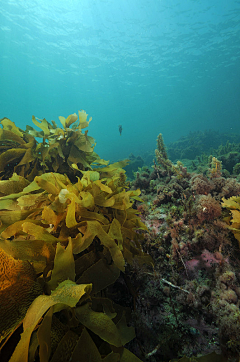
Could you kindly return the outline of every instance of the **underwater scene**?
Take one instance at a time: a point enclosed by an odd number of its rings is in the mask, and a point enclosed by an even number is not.
[[[239,362],[240,356],[240,0],[118,0],[5,0],[0,7],[0,77],[1,81],[0,94],[0,362]]]

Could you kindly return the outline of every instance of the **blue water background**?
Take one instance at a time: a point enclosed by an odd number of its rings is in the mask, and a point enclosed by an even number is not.
[[[181,136],[197,130],[213,129],[224,132],[240,133],[240,1],[227,0],[92,0],[3,0],[0,5],[0,117],[8,117],[24,130],[27,124],[32,125],[31,116],[58,121],[58,116],[66,116],[83,108],[93,119],[89,127],[89,134],[97,140],[95,151],[103,158],[113,160],[122,159],[128,156],[131,152],[136,155],[155,148],[157,134],[161,132],[166,143],[177,140]],[[122,136],[119,136],[118,127],[121,123],[123,129]]]

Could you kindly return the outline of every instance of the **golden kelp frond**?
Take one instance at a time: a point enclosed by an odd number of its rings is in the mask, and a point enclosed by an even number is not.
[[[32,152],[36,144],[35,138],[27,134],[16,126],[13,122],[6,118],[3,118],[0,122],[3,128],[0,131],[0,179],[7,179],[11,177],[14,171],[19,175],[24,176],[30,171],[31,167],[30,163],[34,160],[33,154]]]
[[[240,210],[240,196],[233,196],[228,199],[222,198],[222,204],[221,202],[222,207],[224,207],[231,210],[233,209],[238,210]]]
[[[26,178],[19,176],[15,172],[9,180],[0,181],[0,196],[15,194],[21,192],[25,187],[29,185],[29,181],[25,179]]]
[[[68,116],[66,120],[65,117],[59,116],[59,119],[64,128],[64,129],[68,128],[77,120],[78,116],[77,117],[76,113],[73,114]]]
[[[34,124],[39,127],[42,131],[38,132],[28,126],[28,132],[36,137],[43,137],[43,142],[39,143],[36,149],[35,156],[39,163],[43,172],[47,172],[51,171],[63,173],[67,173],[71,180],[76,176],[76,171],[80,170],[91,169],[91,163],[99,156],[93,152],[96,143],[93,137],[88,136],[88,131],[82,134],[82,129],[87,127],[91,119],[87,122],[87,115],[85,111],[79,111],[79,122],[77,122],[78,117],[76,113],[68,116],[67,118],[60,116],[59,119],[64,129],[58,128],[55,123],[50,123],[45,119],[37,121],[35,117],[32,118]]]
[[[108,181],[119,178],[120,174],[120,173],[124,172],[125,174],[125,170],[123,170],[123,166],[124,168],[130,161],[127,159],[121,161],[99,168],[101,167],[94,168],[94,170],[99,172],[100,174],[101,179],[107,180]]]
[[[41,295],[37,297],[31,305],[24,319],[23,323],[23,327],[24,331],[21,336],[21,339],[16,348],[10,360],[12,362],[28,362],[28,352],[30,339],[33,331],[43,315],[51,306],[58,306],[58,311],[64,308],[64,306],[74,307],[82,296],[85,294],[89,294],[91,290],[91,285],[78,285],[73,282],[69,280],[65,280],[64,282],[60,283],[58,287],[52,292],[50,296],[45,295]]]
[[[87,119],[88,114],[83,110],[80,111],[78,111],[79,117],[79,126],[78,126],[80,130],[85,128],[88,127],[89,124],[92,119],[92,118],[91,116],[88,122]]]
[[[63,128],[58,127],[54,121],[50,123],[45,119],[38,119],[32,115],[32,123],[41,130],[35,130],[32,126],[27,126],[25,131],[18,128],[13,122],[6,118],[2,119],[0,122],[3,128],[0,131],[0,179],[7,179],[11,177],[14,172],[32,181],[36,175],[40,175],[45,172],[53,172],[66,173],[71,180],[76,180],[76,175],[81,175],[80,171],[91,169],[91,164],[97,160],[101,161],[99,156],[93,151],[96,144],[94,138],[88,135],[88,131],[82,132],[82,129],[87,128],[91,120],[91,117],[88,121],[86,111],[79,111],[78,115],[75,113],[70,115],[66,118],[61,116],[59,118]],[[42,142],[38,143],[34,138],[42,138]]]
[[[12,132],[18,136],[22,138],[23,136],[23,131],[22,131],[17,127],[15,126],[14,122],[13,122],[7,118],[6,117],[2,119],[1,118],[1,123],[3,127],[4,130],[8,130]]]
[[[70,356],[74,362],[80,354],[87,358],[94,350],[94,356],[103,357],[100,346],[104,343],[111,359],[114,352],[111,346],[118,347],[121,355],[128,354],[135,358],[130,352],[124,349],[124,344],[134,338],[134,330],[128,327],[124,317],[119,315],[114,319],[116,314],[114,310],[110,312],[105,301],[100,309],[90,303],[89,298],[115,282],[119,276],[120,271],[124,271],[126,261],[131,263],[134,259],[140,262],[152,262],[141,250],[139,239],[140,235],[135,232],[141,223],[136,211],[132,209],[132,198],[138,196],[140,191],[128,191],[116,185],[118,180],[105,181],[94,178],[89,170],[77,183],[72,184],[67,176],[51,173],[37,176],[34,181],[25,187],[22,179],[17,180],[22,185],[14,196],[6,195],[1,198],[14,202],[20,209],[20,219],[7,226],[1,234],[0,246],[8,253],[8,257],[16,263],[15,257],[21,259],[20,263],[24,263],[37,272],[45,294],[38,297],[34,300],[28,311],[23,323],[24,331],[12,357],[11,362],[27,361],[27,353],[33,329],[37,328],[38,343],[31,344],[31,351],[36,351],[39,343],[39,355],[52,361],[57,360],[60,354]],[[62,326],[59,332],[62,338],[58,345],[51,343],[50,335],[51,321],[56,311],[69,315],[67,325]],[[12,211],[6,208],[4,219],[0,214],[3,224],[11,219]],[[71,303],[76,288],[82,289],[81,296],[76,297],[75,302]],[[74,312],[63,310],[63,304],[68,305],[74,308]],[[14,324],[12,328],[4,327],[6,331],[3,338],[13,331]],[[98,336],[100,342],[96,344],[96,338],[92,339],[92,335]],[[69,349],[65,343],[71,342],[73,347]],[[18,324],[24,318],[22,314],[20,321],[14,316]],[[25,281],[18,284],[24,289]],[[91,331],[91,337],[87,333],[85,328]],[[81,303],[74,307],[80,297]],[[75,274],[78,284],[74,284]],[[28,213],[24,218],[23,210]]]
[[[232,215],[228,217],[228,225],[229,223],[229,218],[230,220],[231,226],[228,226],[229,229],[232,230],[233,233],[236,239],[238,240],[240,246],[240,196],[233,196],[228,199],[223,198],[222,201],[221,205],[229,210],[231,214]]]
[[[132,209],[133,198],[139,195],[141,191],[127,191],[123,188],[117,187],[118,180],[109,182],[100,180],[91,181],[91,171],[82,177],[76,184],[72,184],[66,176],[60,174],[48,173],[36,177],[34,181],[17,194],[14,194],[14,199],[10,199],[11,203],[7,210],[5,202],[1,210],[1,202],[12,195],[0,197],[0,218],[2,222],[2,239],[11,238],[25,240],[40,240],[49,245],[56,246],[59,240],[67,245],[69,235],[73,239],[73,254],[82,252],[89,248],[94,240],[100,242],[105,249],[109,251],[113,262],[120,270],[124,271],[124,254],[135,256],[143,255],[140,248],[132,250],[131,242],[139,237],[135,229],[144,228],[136,211]],[[31,190],[27,194],[26,190]]]

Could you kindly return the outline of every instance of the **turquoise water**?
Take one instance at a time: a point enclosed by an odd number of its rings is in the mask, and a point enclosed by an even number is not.
[[[240,133],[240,1],[228,0],[147,0],[15,0],[3,0],[0,7],[0,117],[8,117],[22,128],[31,123],[31,115],[57,121],[59,115],[66,116],[83,108],[93,119],[89,127],[89,134],[97,140],[96,152],[103,158],[113,160],[125,158],[132,152],[136,155],[155,148],[157,134],[162,132],[165,142],[173,142],[190,131],[203,130],[211,128],[223,132]],[[121,137],[118,130],[120,123],[123,129]]]

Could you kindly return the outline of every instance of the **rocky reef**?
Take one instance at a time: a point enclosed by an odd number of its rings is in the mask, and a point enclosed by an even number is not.
[[[240,237],[240,203],[239,198],[240,184],[235,177],[223,177],[222,163],[214,156],[205,175],[195,172],[188,172],[181,162],[174,164],[169,160],[161,134],[157,140],[156,161],[152,168],[139,170],[131,188],[141,187],[144,204],[135,204],[141,214],[142,220],[148,227],[142,249],[153,258],[153,266],[144,272],[137,266],[130,269],[132,284],[135,288],[135,309],[134,316],[137,338],[131,342],[132,350],[145,361],[161,361],[176,360],[177,356],[187,356],[204,361],[238,361],[240,350],[240,259],[239,241]],[[185,357],[179,361],[188,361]]]

